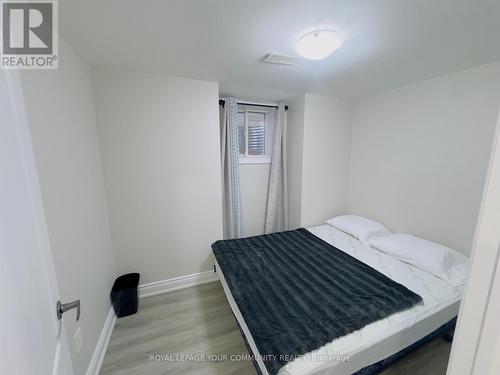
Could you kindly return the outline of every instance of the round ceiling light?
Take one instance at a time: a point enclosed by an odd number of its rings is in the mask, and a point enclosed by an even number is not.
[[[320,60],[325,58],[330,55],[340,47],[343,42],[337,33],[331,30],[317,30],[304,35],[297,43],[295,47],[296,53],[306,59],[313,60]]]

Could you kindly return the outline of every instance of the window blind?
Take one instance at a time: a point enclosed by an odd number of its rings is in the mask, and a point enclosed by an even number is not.
[[[265,136],[266,132],[265,125],[265,114],[256,112],[247,112],[248,130],[248,155],[259,156],[265,155]]]
[[[257,156],[266,156],[266,113],[247,111],[247,112],[238,112],[238,134],[240,155]],[[246,124],[245,121],[245,115],[246,117]]]

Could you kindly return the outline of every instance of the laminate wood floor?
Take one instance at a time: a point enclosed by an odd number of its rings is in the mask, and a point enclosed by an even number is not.
[[[117,320],[101,369],[100,375],[153,375],[170,374],[181,375],[185,374],[218,375],[256,375],[252,362],[224,360],[223,356],[244,355],[248,353],[220,283],[213,282],[147,298],[141,300],[139,312],[135,315]],[[386,375],[440,375],[445,373],[451,345],[442,339],[438,338],[419,350],[407,356],[382,373]],[[182,355],[199,355],[205,358],[188,358]]]

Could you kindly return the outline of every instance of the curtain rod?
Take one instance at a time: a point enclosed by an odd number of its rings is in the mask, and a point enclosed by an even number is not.
[[[255,106],[259,107],[274,108],[278,109],[278,106],[273,105],[255,104],[253,103],[237,102],[237,104],[244,105]],[[224,109],[225,104],[225,100],[221,99],[219,99],[219,105],[221,105]],[[285,110],[288,110],[288,105],[285,105]]]

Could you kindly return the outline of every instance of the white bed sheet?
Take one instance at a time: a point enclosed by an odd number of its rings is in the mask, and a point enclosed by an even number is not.
[[[432,275],[365,245],[353,237],[326,224],[308,228],[311,233],[363,262],[423,297],[423,302],[411,308],[370,324],[357,331],[336,339],[320,348],[288,363],[280,369],[279,375],[298,375],[313,374],[346,375],[384,359],[419,340],[435,330],[458,314],[460,300],[463,293],[463,286],[455,287]],[[241,327],[254,353],[259,354],[252,338],[217,264],[217,270],[229,302]],[[341,356],[349,357],[348,361],[330,360]],[[261,368],[266,372],[262,362],[258,361]]]

